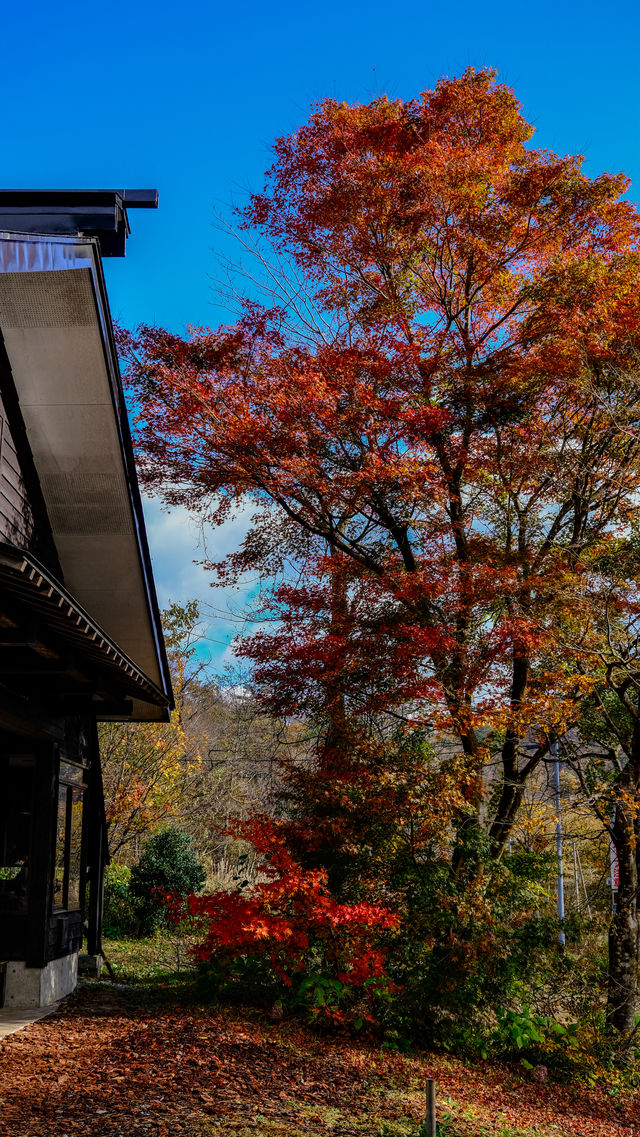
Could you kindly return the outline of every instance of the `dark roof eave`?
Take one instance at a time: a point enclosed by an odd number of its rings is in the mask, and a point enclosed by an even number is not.
[[[37,612],[51,629],[61,638],[73,644],[83,656],[90,659],[102,669],[117,674],[120,682],[141,700],[167,710],[172,709],[173,701],[148,678],[89,615],[59,581],[29,553],[7,542],[0,542],[0,581],[8,592]]]

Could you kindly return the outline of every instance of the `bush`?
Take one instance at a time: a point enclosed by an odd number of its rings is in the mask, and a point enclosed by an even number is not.
[[[138,921],[135,901],[130,892],[130,884],[131,870],[126,866],[113,863],[107,866],[105,870],[104,887],[104,904],[103,927],[106,936],[113,938],[122,938],[134,934],[138,925]]]
[[[544,895],[544,887],[555,866],[552,858],[543,853],[519,853],[496,862],[491,858],[485,833],[471,826],[459,840],[460,864],[454,875],[448,862],[427,855],[420,861],[398,854],[390,869],[401,921],[390,962],[390,974],[398,988],[398,996],[389,1010],[388,1023],[420,1045],[440,1047],[474,1057],[488,1049],[496,1011],[522,1001],[529,983],[545,970],[557,935],[556,921],[534,914]]]
[[[166,828],[150,838],[137,865],[131,869],[129,892],[136,905],[138,935],[151,935],[166,923],[167,910],[162,897],[167,892],[182,896],[199,891],[204,883],[206,875],[192,848],[190,836],[177,828]]]
[[[278,1002],[302,1011],[311,1021],[328,1025],[353,1025],[356,1030],[375,1022],[378,1005],[390,998],[394,987],[385,970],[386,949],[398,922],[395,915],[383,907],[367,903],[341,904],[330,896],[327,871],[304,870],[288,851],[274,820],[262,817],[236,824],[236,835],[250,840],[257,853],[264,858],[259,879],[249,892],[245,880],[235,893],[222,890],[173,902],[171,909],[174,919],[187,921],[194,936],[200,940],[193,953],[205,966],[211,995],[266,1004]]]

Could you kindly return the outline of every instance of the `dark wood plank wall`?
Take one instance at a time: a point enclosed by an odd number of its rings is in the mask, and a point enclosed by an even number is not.
[[[18,457],[11,433],[5,408],[0,395],[0,538],[7,540],[21,547],[32,548],[33,526],[33,517],[23,481]]]

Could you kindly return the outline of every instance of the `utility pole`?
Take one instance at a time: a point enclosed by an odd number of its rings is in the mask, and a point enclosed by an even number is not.
[[[575,838],[572,842],[574,877],[574,887],[576,906],[577,910],[580,910],[581,904],[580,888],[579,884],[578,867],[578,858]]]
[[[617,905],[617,901],[619,882],[619,864],[617,850],[612,838],[610,835],[610,883],[612,898],[612,912],[615,916]],[[611,825],[615,824],[615,809]]]
[[[564,926],[565,911],[564,906],[564,879],[563,856],[563,845],[561,813],[560,778],[560,766],[558,754],[558,743],[556,739],[551,746],[551,754],[554,760],[555,803],[556,817],[556,841],[558,865],[557,886],[557,901],[559,926],[558,939],[559,945],[564,948],[566,941]]]
[[[577,855],[579,873],[583,891],[587,914],[589,919],[592,919],[592,914],[586,884],[582,867],[581,859],[579,851]]]

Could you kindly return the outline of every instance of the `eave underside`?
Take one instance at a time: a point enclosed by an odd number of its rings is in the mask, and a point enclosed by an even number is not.
[[[0,685],[9,687],[22,697],[35,697],[42,704],[60,711],[90,709],[99,720],[164,721],[168,718],[167,697],[136,665],[54,577],[30,555],[6,542],[0,542]]]
[[[0,325],[28,445],[35,466],[44,513],[49,521],[63,585],[113,642],[164,695],[164,704],[172,705],[171,684],[164,647],[129,434],[99,257],[93,241],[65,238],[30,238],[17,235],[0,239]],[[27,550],[40,558],[40,553],[30,542]],[[43,557],[56,576],[58,566]],[[43,524],[33,527],[40,534]]]

